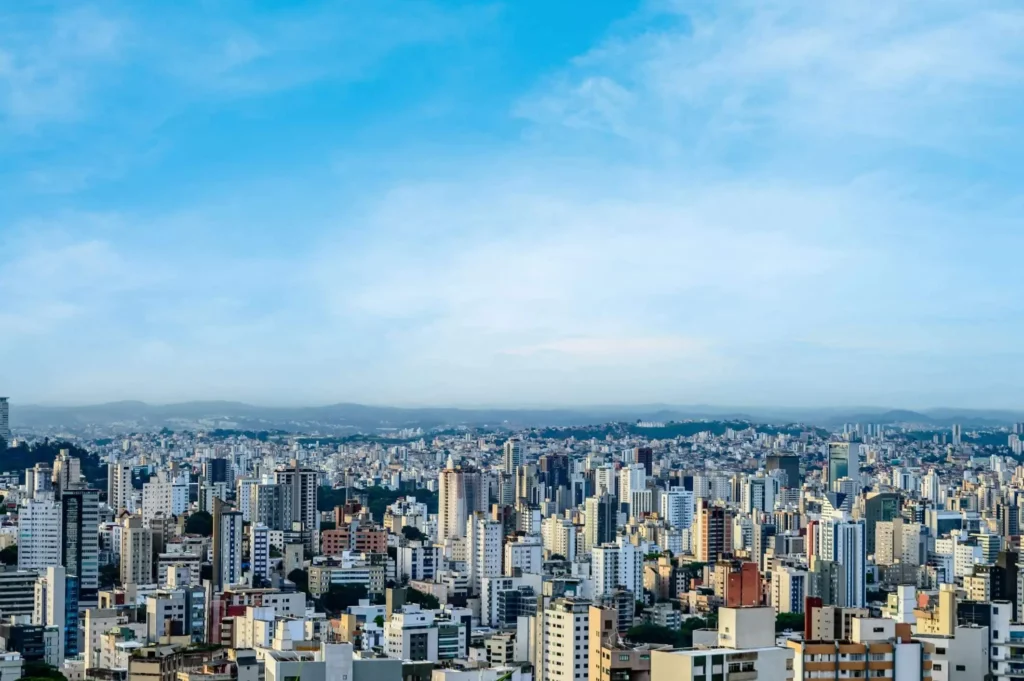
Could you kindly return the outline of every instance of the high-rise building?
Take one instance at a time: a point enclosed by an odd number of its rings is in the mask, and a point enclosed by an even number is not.
[[[43,494],[37,498],[25,500],[20,510],[18,529],[18,567],[23,570],[41,570],[51,566],[60,565],[62,560],[61,511],[60,504],[52,498],[52,494]]]
[[[466,539],[467,562],[469,570],[470,586],[474,594],[480,594],[481,582],[483,578],[500,576],[502,572],[502,549],[503,527],[501,523],[487,517],[480,511],[467,520]]]
[[[59,628],[63,635],[59,636],[56,641],[58,648],[55,656],[62,661],[66,654],[77,655],[77,626],[68,632],[66,615],[67,593],[66,595],[67,580],[64,568],[58,565],[46,568],[36,580],[34,592],[34,605],[32,623],[38,626]],[[73,651],[67,651],[68,637],[73,634],[75,638]],[[78,611],[76,602],[74,610],[76,624]]]
[[[253,576],[268,580],[270,575],[270,559],[269,528],[262,524],[250,525],[250,565]]]
[[[694,554],[699,562],[714,563],[721,553],[731,552],[733,544],[733,515],[725,507],[709,504],[706,500],[702,500],[699,505],[693,526],[694,534]]]
[[[584,550],[590,550],[602,544],[612,542],[617,532],[616,514],[614,498],[606,494],[600,496],[587,498],[585,504]]]
[[[952,444],[955,446],[960,446],[962,443],[962,426],[959,424],[953,424],[952,429]]]
[[[1,439],[9,443],[11,439],[11,434],[9,416],[9,397],[0,397],[0,439]]]
[[[77,577],[78,598],[83,607],[96,607],[99,582],[99,491],[92,489],[79,488],[65,490],[61,496],[62,562],[68,577]]]
[[[772,567],[771,574],[770,603],[778,613],[803,613],[807,586],[807,571],[801,568],[793,566],[780,566]]]
[[[225,509],[225,503],[215,498],[213,506],[213,561],[212,570],[214,591],[218,591],[230,586],[241,583],[243,525],[244,521],[240,512]]]
[[[572,598],[560,598],[551,602],[544,612],[542,645],[543,667],[542,681],[584,681],[588,678],[589,664],[589,614],[590,602]]]
[[[864,518],[866,527],[867,549],[867,554],[876,554],[876,523],[883,521],[892,521],[899,515],[900,507],[900,498],[898,494],[886,492],[873,492],[868,494],[864,504]]]
[[[864,534],[865,527],[864,522],[832,517],[824,519],[817,525],[816,551],[821,559],[836,564],[840,572],[835,602],[829,604],[843,607],[864,607],[866,602],[865,586],[866,582],[866,546]]]
[[[150,528],[142,526],[142,519],[138,516],[132,516],[122,519],[121,538],[121,548],[120,576],[122,585],[155,584],[153,573],[153,534]]]
[[[81,463],[77,457],[72,457],[67,449],[61,449],[54,463],[53,472],[53,483],[56,496],[59,498],[61,493],[65,490],[78,485],[82,480]]]
[[[249,495],[250,521],[254,524],[264,524],[272,530],[282,531],[291,530],[292,520],[292,489],[291,485],[269,484],[257,484],[248,487]]]
[[[123,509],[133,513],[134,508],[130,508],[133,490],[132,485],[132,466],[118,462],[111,462],[108,467],[107,503],[116,513]]]
[[[786,475],[786,486],[792,488],[800,488],[802,485],[802,477],[800,476],[799,457],[794,455],[770,455],[766,457],[766,470],[769,472],[777,470],[783,471]]]
[[[519,467],[523,465],[523,441],[517,438],[511,438],[504,443],[503,456],[503,471],[507,474],[514,475]]]
[[[662,493],[660,497],[660,515],[670,527],[681,529],[688,529],[692,526],[694,517],[694,496],[692,491],[688,491],[680,487],[671,487],[670,489]]]
[[[487,489],[479,472],[456,467],[450,457],[446,466],[439,474],[438,541],[443,542],[448,539],[465,536],[466,524],[472,513],[487,511]]]
[[[228,460],[221,458],[215,458],[207,460],[203,464],[203,479],[212,484],[219,483],[224,483],[230,486]]]
[[[843,478],[849,478],[856,482],[859,478],[859,468],[860,444],[849,442],[829,442],[828,447],[827,467],[828,475],[827,481],[830,487],[837,481]]]
[[[637,447],[634,451],[634,462],[643,465],[645,470],[646,476],[651,477],[653,474],[653,449],[650,447]]]
[[[275,483],[291,486],[292,520],[302,523],[303,541],[309,551],[316,553],[319,541],[319,513],[317,507],[317,499],[319,474],[316,470],[299,467],[298,462],[293,460],[288,468],[278,469],[275,473]]]
[[[630,464],[619,471],[618,481],[619,485],[618,499],[621,507],[624,509],[629,509],[630,514],[634,515],[633,510],[630,506],[633,499],[633,492],[638,491],[646,490],[646,473],[643,464]]]

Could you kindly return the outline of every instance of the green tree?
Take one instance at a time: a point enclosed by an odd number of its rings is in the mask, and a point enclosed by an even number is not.
[[[294,569],[287,575],[287,579],[296,585],[297,590],[304,592],[309,596],[310,594],[308,583],[308,574],[306,571],[299,569]]]
[[[23,667],[21,681],[25,681],[28,679],[44,679],[48,681],[67,681],[66,677],[57,669],[54,667],[39,661],[25,661]]]
[[[417,541],[425,539],[425,535],[420,530],[414,526],[406,525],[402,527],[401,532],[405,538],[411,541]]]
[[[779,613],[776,618],[776,632],[781,632],[785,630],[799,630],[803,628],[804,624],[804,615],[799,613]]]
[[[423,592],[409,587],[406,592],[406,602],[420,605],[422,608],[435,610],[440,608],[439,600],[432,594]]]
[[[213,530],[213,520],[211,514],[205,511],[199,511],[188,516],[185,526],[185,533],[190,534],[197,534],[206,537],[212,536]]]
[[[322,594],[319,600],[320,604],[326,612],[333,614],[343,613],[350,606],[358,605],[359,601],[368,597],[368,591],[366,585],[347,584],[345,585],[332,585],[326,593]]]
[[[653,624],[642,624],[631,628],[626,633],[626,638],[631,642],[635,644],[645,643],[654,644],[666,644],[676,646],[683,646],[683,638],[681,630],[661,626]]]
[[[383,627],[384,623],[384,616],[382,615],[378,615],[378,616],[374,618],[374,623],[379,627]]]
[[[18,559],[18,549],[16,544],[13,544],[0,551],[0,563],[7,565],[17,565]]]
[[[99,572],[99,585],[101,589],[110,589],[120,584],[120,568],[119,564],[108,564],[100,567]]]

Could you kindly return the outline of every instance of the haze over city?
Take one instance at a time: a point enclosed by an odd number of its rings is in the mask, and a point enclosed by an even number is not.
[[[1010,1],[872,4],[860,2],[612,2],[378,2],[354,3],[101,3],[9,3],[0,16],[0,330],[0,387],[22,404],[91,404],[132,398],[156,403],[217,399],[290,406],[353,402],[407,405],[666,404],[1022,408],[1020,251],[1022,10]]]

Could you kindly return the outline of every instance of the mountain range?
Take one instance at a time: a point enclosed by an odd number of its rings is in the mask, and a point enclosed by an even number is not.
[[[578,426],[616,421],[741,420],[763,423],[802,423],[835,429],[846,423],[872,423],[942,429],[958,423],[967,428],[989,428],[1009,425],[1024,420],[1024,413],[1007,410],[976,410],[941,408],[918,411],[866,407],[856,408],[741,408],[706,405],[615,405],[544,408],[485,407],[471,408],[377,406],[349,403],[307,407],[271,407],[224,401],[198,401],[159,405],[135,401],[124,401],[86,406],[51,406],[11,404],[11,424],[14,429],[55,429],[112,428],[120,430],[147,430],[168,427],[172,429],[217,427],[247,430],[280,430],[294,432],[346,433],[387,431],[391,429],[463,426],[518,428],[540,426]]]

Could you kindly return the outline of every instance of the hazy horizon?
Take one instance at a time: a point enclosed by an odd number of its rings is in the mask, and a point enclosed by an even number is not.
[[[158,403],[218,399],[267,404],[606,404],[885,405],[919,411],[929,404],[1012,411],[1024,380],[1024,286],[1020,282],[1024,76],[1024,6],[1008,0],[923,5],[901,0],[879,7],[857,0],[768,2],[494,2],[380,0],[372,3],[232,4],[19,4],[0,11],[0,358],[0,391],[16,404],[92,404],[128,399]]]

